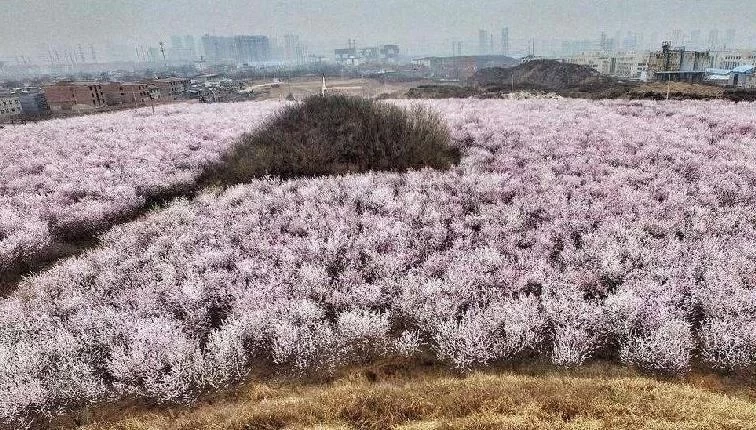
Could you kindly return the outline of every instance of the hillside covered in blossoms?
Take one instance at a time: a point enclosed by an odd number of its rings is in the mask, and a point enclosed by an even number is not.
[[[148,108],[98,115],[95,119],[88,117],[54,120],[0,129],[0,266],[0,279],[9,268],[46,256],[56,244],[106,228],[127,215],[141,209],[150,200],[190,189],[205,167],[215,162],[240,134],[254,129],[278,105],[269,103],[210,105],[185,104],[158,107],[153,115]]]
[[[427,356],[461,370],[514,360],[547,359],[558,365],[577,366],[597,356],[656,372],[681,374],[696,365],[728,372],[756,367],[756,107],[749,103],[550,100],[449,100],[424,103],[442,116],[463,156],[460,164],[448,171],[379,172],[287,180],[264,178],[227,189],[210,189],[107,231],[96,248],[24,280],[12,294],[0,301],[0,416],[27,423],[37,415],[99,401],[130,397],[183,402],[243,378],[251,368],[262,365],[300,374],[388,356]],[[246,104],[164,108],[153,116],[144,111],[62,121],[55,128],[70,131],[67,137],[44,124],[0,131],[0,147],[10,151],[12,162],[1,161],[0,265],[44,248],[55,229],[98,225],[142,205],[148,194],[189,184],[239,136],[254,127],[276,104]],[[64,163],[81,163],[73,171]],[[77,130],[86,140],[71,138]]]

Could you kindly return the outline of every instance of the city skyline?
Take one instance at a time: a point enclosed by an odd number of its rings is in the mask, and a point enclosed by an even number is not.
[[[327,53],[334,48],[345,47],[348,39],[356,39],[361,46],[397,42],[407,54],[453,52],[455,43],[461,42],[465,53],[477,52],[479,30],[485,30],[496,36],[505,27],[509,29],[509,40],[514,51],[537,40],[542,50],[550,44],[559,47],[559,41],[595,40],[602,31],[610,38],[623,37],[628,32],[643,34],[649,47],[680,34],[697,33],[704,42],[714,29],[722,40],[734,31],[734,43],[754,43],[746,24],[756,20],[756,7],[728,0],[710,1],[668,1],[662,9],[657,2],[617,0],[612,1],[576,0],[568,2],[551,0],[525,1],[507,1],[475,0],[465,3],[448,0],[431,0],[420,3],[405,0],[388,0],[380,3],[342,0],[322,1],[285,0],[272,2],[231,0],[221,3],[204,0],[169,0],[158,2],[130,0],[117,3],[86,0],[34,1],[9,0],[0,23],[0,57],[27,56],[35,62],[55,49],[96,57],[108,58],[110,51],[121,51],[134,58],[134,49],[156,47],[160,41],[169,43],[171,36],[189,34],[197,38],[204,34],[223,36],[260,34],[279,39],[290,33],[298,35],[313,53]],[[739,13],[731,14],[734,7]]]

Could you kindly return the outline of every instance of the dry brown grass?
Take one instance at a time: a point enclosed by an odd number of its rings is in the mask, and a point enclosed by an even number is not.
[[[669,82],[669,90],[671,96],[680,96],[685,95],[700,98],[721,98],[724,93],[724,88],[710,85],[694,84],[683,82]],[[631,89],[631,93],[644,94],[655,94],[661,96],[666,96],[667,90],[667,82],[648,82]]]
[[[369,78],[337,78],[331,77],[326,80],[330,93],[347,94],[364,97],[374,98],[382,95],[393,99],[404,98],[407,91],[414,87],[427,83],[426,80],[420,80],[408,82],[387,82]],[[290,79],[286,79],[276,88],[260,87],[260,85],[270,84],[270,79],[263,79],[248,83],[255,89],[256,100],[283,100],[291,93],[298,101],[310,96],[320,94],[322,83],[321,76],[316,77],[294,77]]]
[[[542,365],[520,365],[512,368],[477,372],[462,376],[433,365],[388,362],[346,371],[327,382],[301,384],[291,380],[270,380],[266,382],[247,382],[235,390],[206,399],[194,407],[177,408],[122,404],[78,414],[77,421],[89,423],[79,428],[89,430],[292,429],[554,429],[756,429],[756,388],[753,383],[712,374],[694,373],[682,379],[662,380],[611,364],[599,363],[572,370]],[[75,421],[57,423],[58,428],[71,426]]]

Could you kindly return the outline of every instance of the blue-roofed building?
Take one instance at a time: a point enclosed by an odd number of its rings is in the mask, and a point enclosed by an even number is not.
[[[736,67],[732,71],[732,80],[731,85],[735,87],[750,88],[756,88],[756,77],[754,76],[756,71],[756,66],[752,65],[745,65]]]
[[[706,70],[705,81],[714,84],[722,86],[729,86],[731,78],[731,70],[727,69],[715,68],[707,68]]]
[[[726,69],[708,68],[707,67],[705,80],[719,85],[743,88],[756,88],[756,66],[752,65],[741,65],[730,70]]]
[[[756,68],[756,66],[752,65],[744,65],[742,66],[738,66],[731,70],[735,73],[753,73]]]
[[[707,75],[729,75],[732,70],[730,69],[712,68],[708,68],[705,70]]]

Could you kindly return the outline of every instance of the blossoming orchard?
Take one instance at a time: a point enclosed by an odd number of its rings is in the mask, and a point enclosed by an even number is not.
[[[684,373],[695,363],[727,371],[756,366],[756,108],[749,103],[552,100],[451,100],[424,102],[442,115],[464,157],[459,165],[445,172],[374,173],[281,181],[270,177],[223,190],[210,189],[107,231],[97,247],[23,280],[14,292],[0,302],[0,416],[22,422],[32,415],[108,399],[139,396],[161,401],[185,401],[239,379],[260,363],[293,372],[327,371],[335,366],[392,355],[428,355],[462,370],[508,360],[545,359],[570,367],[599,356],[658,372]],[[278,104],[247,103],[158,108],[155,116],[144,110],[59,121],[0,130],[0,265],[40,253],[59,235],[111,224],[120,214],[140,208],[148,197],[193,184],[203,167],[219,158],[237,136],[259,124]]]
[[[89,117],[55,120],[0,130],[0,268],[43,256],[58,242],[107,227],[121,217],[142,207],[148,199],[184,190],[192,184],[205,166],[214,162],[239,134],[250,130],[276,106],[269,103],[248,103],[222,106],[176,105],[157,108],[155,116],[147,109],[125,111]]]

